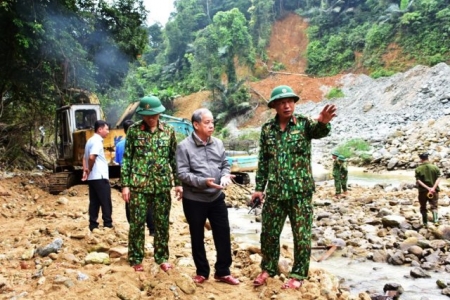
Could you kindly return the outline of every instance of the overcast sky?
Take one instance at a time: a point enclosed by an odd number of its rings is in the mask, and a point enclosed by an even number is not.
[[[144,0],[144,4],[146,7],[146,9],[150,11],[147,18],[147,23],[150,25],[156,22],[159,22],[164,26],[168,19],[171,12],[174,11],[173,2],[172,0]]]

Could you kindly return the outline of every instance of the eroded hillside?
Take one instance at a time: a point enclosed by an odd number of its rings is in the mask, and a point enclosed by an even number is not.
[[[310,101],[318,102],[322,100],[331,87],[337,87],[342,75],[318,78],[305,76],[304,72],[307,64],[306,57],[306,53],[308,42],[306,33],[307,23],[299,16],[295,14],[288,14],[286,17],[274,23],[270,40],[267,50],[269,59],[266,66],[268,75],[265,79],[255,82],[247,82],[251,92],[254,106],[254,112],[251,118],[241,124],[240,127],[249,127],[260,126],[272,113],[265,104],[270,97],[270,92],[275,86],[282,85],[290,85],[301,98],[303,102]],[[179,98],[174,102],[177,109],[176,116],[180,117],[189,118],[194,110],[207,104],[210,100],[210,93],[203,91]],[[282,64],[286,68],[276,72],[271,70],[275,64]]]

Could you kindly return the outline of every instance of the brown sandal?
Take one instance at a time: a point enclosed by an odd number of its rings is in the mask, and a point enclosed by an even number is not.
[[[132,266],[135,271],[138,272],[143,272],[144,270],[144,268],[142,264],[139,264]]]
[[[269,272],[264,271],[258,275],[254,280],[253,282],[253,286],[257,287],[265,284],[268,277],[270,277],[268,273]]]
[[[294,278],[289,278],[288,281],[287,281],[282,285],[282,289],[297,289],[301,287],[303,283],[303,280],[301,280]]]

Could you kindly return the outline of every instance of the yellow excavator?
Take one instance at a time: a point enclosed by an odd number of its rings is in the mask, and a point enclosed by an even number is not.
[[[57,158],[54,164],[53,173],[50,177],[49,184],[49,192],[55,194],[59,193],[81,181],[82,173],[82,163],[85,145],[88,139],[94,135],[94,124],[96,120],[104,119],[104,115],[101,109],[100,102],[96,95],[85,90],[77,89],[71,89],[66,92],[62,105],[56,110],[55,129],[55,143],[57,150]],[[103,140],[106,159],[109,161],[110,169],[110,178],[116,178],[120,176],[120,167],[114,163],[115,151],[115,139],[125,136],[124,130],[117,125],[111,126],[109,135]]]

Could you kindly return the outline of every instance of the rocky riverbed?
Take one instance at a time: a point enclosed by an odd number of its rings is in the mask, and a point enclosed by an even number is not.
[[[251,282],[259,271],[260,247],[250,243],[233,242],[233,258],[232,273],[241,280],[240,286],[231,286],[210,280],[202,285],[196,286],[189,277],[196,274],[190,250],[189,233],[180,202],[173,200],[171,215],[170,261],[177,267],[167,274],[159,270],[152,257],[152,237],[146,236],[147,256],[144,262],[145,272],[136,274],[127,262],[127,228],[123,203],[118,192],[113,190],[115,228],[95,230],[92,234],[88,229],[88,194],[86,185],[78,185],[57,196],[48,194],[45,190],[47,182],[45,174],[3,173],[0,183],[1,219],[3,225],[0,230],[0,291],[3,299],[90,299],[95,298],[118,299],[227,299],[231,298],[251,299],[388,299],[386,288],[402,293],[402,287],[394,282],[380,282],[378,289],[352,294],[352,284],[324,269],[313,266],[310,270],[310,278],[299,291],[286,291],[281,289],[281,285],[292,263],[292,250],[286,242],[282,244],[280,264],[281,276],[269,280],[267,285],[259,288],[253,288]],[[449,213],[440,215],[441,225],[424,228],[420,225],[416,191],[407,185],[396,188],[378,185],[374,187],[353,186],[347,199],[333,200],[333,185],[319,184],[314,198],[315,212],[313,235],[313,246],[338,246],[337,251],[327,258],[344,257],[399,266],[410,269],[409,281],[428,276],[431,272],[440,274],[432,294],[450,295],[449,281],[450,265],[449,241],[450,237]],[[248,192],[253,186],[246,186],[247,191],[238,186],[227,187],[227,200],[231,209],[247,208]],[[207,225],[206,232],[206,244],[211,265],[216,260],[211,233]],[[449,207],[448,189],[442,192],[440,204],[444,209]],[[421,299],[437,299],[425,294]],[[326,253],[318,251],[313,254],[319,257]],[[254,216],[257,223],[260,216]]]
[[[338,116],[332,121],[333,129],[329,136],[314,143],[315,147],[314,152],[315,160],[324,162],[329,161],[330,153],[336,146],[350,139],[360,138],[368,142],[373,148],[368,152],[371,157],[371,164],[370,168],[376,171],[387,170],[414,169],[418,162],[418,152],[430,151],[430,159],[437,164],[446,175],[450,177],[450,161],[449,157],[450,149],[450,67],[444,62],[433,67],[417,66],[403,73],[399,73],[390,77],[373,79],[365,75],[347,74],[341,81],[341,89],[345,96],[337,99],[326,100],[319,103],[306,100],[296,107],[297,112],[312,116],[316,116],[326,103],[334,103],[338,109]],[[362,160],[356,156],[349,159],[352,165],[360,165]],[[330,87],[322,87],[326,90]]]

